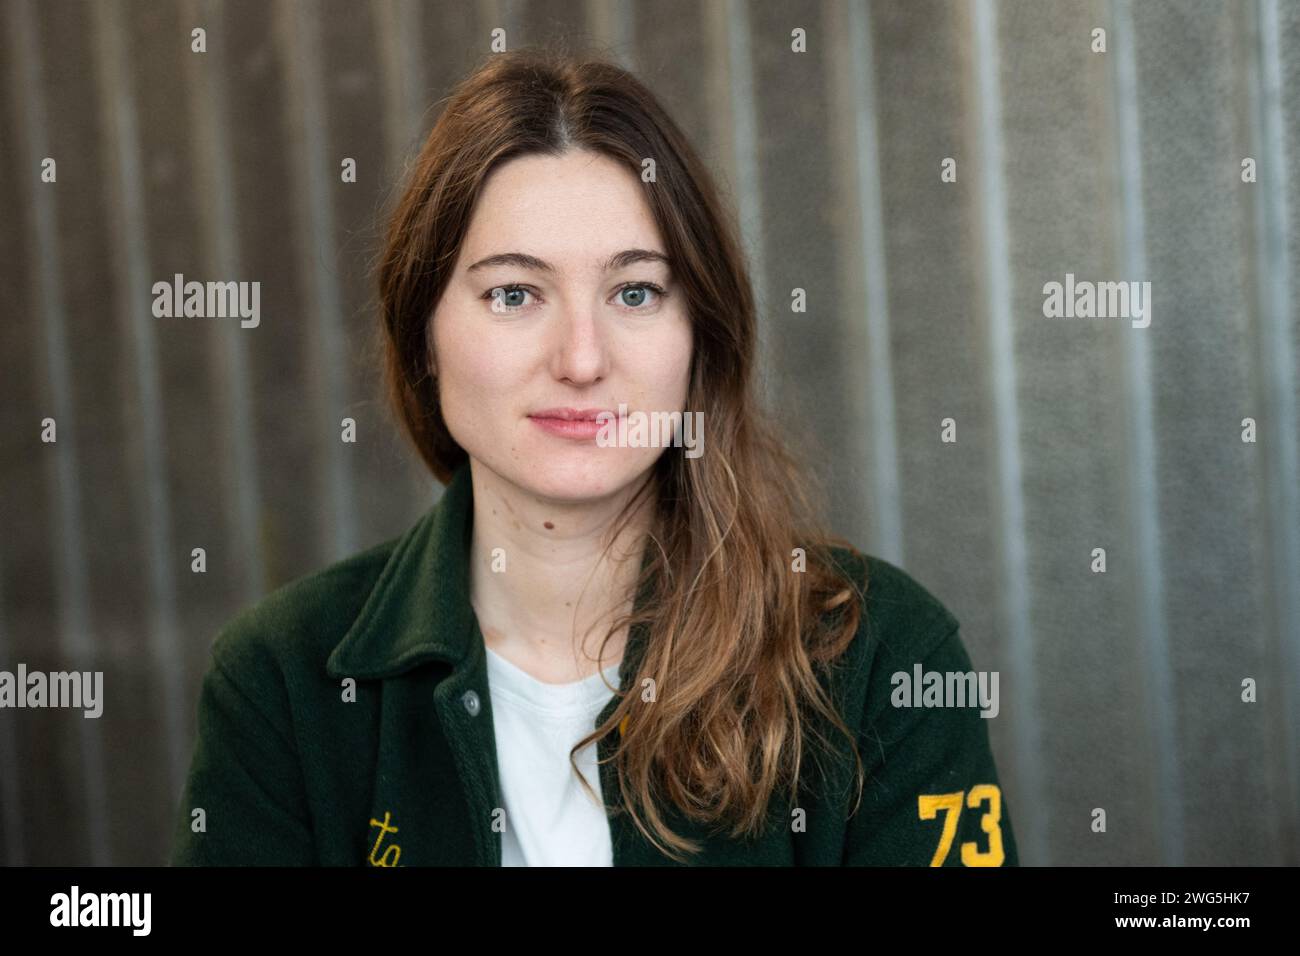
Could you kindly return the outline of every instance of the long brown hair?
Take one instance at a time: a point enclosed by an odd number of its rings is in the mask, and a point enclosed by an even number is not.
[[[773,794],[783,786],[796,795],[809,741],[828,742],[809,718],[819,714],[850,739],[860,801],[863,769],[856,742],[818,680],[820,666],[840,658],[857,631],[866,581],[832,559],[831,548],[848,544],[818,531],[812,499],[820,496],[753,398],[757,308],[735,229],[703,162],[651,92],[628,72],[600,57],[578,56],[555,46],[492,54],[452,91],[425,142],[391,216],[377,271],[388,397],[423,460],[443,484],[467,457],[442,420],[431,352],[430,317],[449,279],[485,179],[496,166],[519,155],[585,149],[613,158],[641,179],[644,159],[653,159],[656,173],[643,189],[688,306],[695,341],[686,408],[703,411],[710,441],[705,454],[691,459],[667,449],[623,514],[620,527],[638,503],[652,502],[651,554],[638,585],[650,598],[612,624],[605,642],[626,627],[642,629],[645,639],[632,688],[654,681],[653,707],[634,691],[623,696],[610,718],[570,752],[622,727],[614,759],[625,806],[643,835],[675,860],[700,846],[670,829],[661,811],[670,804],[692,822],[729,827],[732,838],[762,830]],[[801,553],[807,569],[793,569]]]

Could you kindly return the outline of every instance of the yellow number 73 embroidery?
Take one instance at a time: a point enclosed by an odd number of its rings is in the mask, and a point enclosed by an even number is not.
[[[988,808],[982,816],[981,828],[988,836],[988,849],[982,852],[973,840],[961,844],[961,862],[966,867],[995,867],[1003,865],[1004,853],[1000,823],[1000,790],[996,784],[979,784],[969,790],[946,794],[918,795],[918,812],[921,820],[934,820],[940,810],[945,812],[939,845],[930,865],[934,867],[942,866],[949,853],[956,834],[964,797],[966,806],[974,809],[987,802]]]

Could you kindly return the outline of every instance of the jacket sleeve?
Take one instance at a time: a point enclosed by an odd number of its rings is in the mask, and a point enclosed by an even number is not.
[[[218,640],[202,685],[197,714],[197,740],[178,812],[170,862],[175,866],[312,865],[316,862],[310,817],[300,763],[292,737],[287,698],[279,671],[269,657],[250,648],[231,651],[233,666],[222,666],[223,641]],[[196,809],[202,809],[203,829],[196,832]],[[256,675],[244,678],[245,690],[231,673]]]
[[[991,752],[987,729],[990,718],[983,718],[978,700],[962,707],[920,706],[922,688],[912,688],[914,706],[896,706],[904,701],[902,673],[913,682],[918,661],[923,673],[972,672],[973,668],[956,626],[920,654],[885,654],[883,650],[870,675],[866,705],[867,714],[858,742],[865,773],[861,802],[847,824],[844,865],[895,866],[1017,866],[1018,857],[1008,809]]]

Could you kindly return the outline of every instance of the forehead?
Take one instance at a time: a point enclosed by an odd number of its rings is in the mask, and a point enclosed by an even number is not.
[[[554,264],[563,271],[595,269],[615,251],[632,247],[666,251],[643,190],[647,188],[636,175],[610,158],[591,152],[574,150],[559,156],[534,154],[515,158],[494,169],[487,179],[472,216],[460,259],[463,264],[504,252],[526,252]]]

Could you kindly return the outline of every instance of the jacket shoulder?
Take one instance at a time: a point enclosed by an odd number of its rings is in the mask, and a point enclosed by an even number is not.
[[[940,648],[954,641],[960,643],[958,619],[926,586],[896,564],[875,555],[845,547],[835,547],[828,552],[845,578],[855,586],[859,610],[858,629],[834,668],[845,685],[840,690],[844,717],[853,728],[863,729],[880,710],[882,702],[888,700],[890,674],[911,670],[915,662],[931,658]]]
[[[173,835],[172,865],[313,865],[321,859],[314,831],[318,813],[309,796],[310,770],[303,760],[318,729],[315,719],[299,719],[312,685],[324,678],[328,649],[346,633],[375,584],[396,543],[393,538],[279,586],[228,621],[213,640],[196,710],[197,737]],[[193,830],[190,814],[202,807],[211,829]]]
[[[267,674],[269,664],[282,673],[305,667],[318,667],[322,672],[328,655],[348,631],[372,591],[401,536],[396,536],[276,587],[253,604],[238,612],[217,634],[210,649],[215,665],[233,676]]]
[[[857,586],[861,612],[858,637],[889,653],[900,651],[910,653],[916,650],[918,642],[934,645],[960,626],[958,619],[930,590],[902,568],[878,556],[845,547],[830,548],[830,554],[846,578]]]

